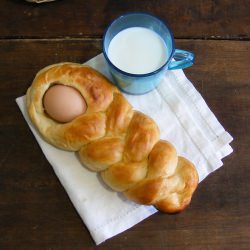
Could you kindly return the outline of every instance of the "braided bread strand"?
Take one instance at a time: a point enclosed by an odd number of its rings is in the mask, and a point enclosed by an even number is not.
[[[140,204],[151,205],[164,212],[171,213],[182,211],[190,202],[193,194],[198,184],[198,174],[192,163],[186,159],[178,156],[173,145],[167,141],[160,140],[159,130],[155,122],[143,113],[134,110],[121,93],[103,76],[92,68],[74,63],[61,63],[46,67],[38,73],[26,95],[28,113],[33,123],[46,141],[64,150],[77,151],[82,164],[93,171],[99,172],[105,183],[115,191],[122,192],[127,198]],[[74,87],[81,93],[87,104],[86,112],[69,123],[59,123],[50,118],[46,113],[43,106],[43,97],[48,88],[58,83]]]

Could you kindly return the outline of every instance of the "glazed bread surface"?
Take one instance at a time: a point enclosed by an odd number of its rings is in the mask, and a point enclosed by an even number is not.
[[[157,124],[149,117],[142,113],[134,110],[130,104],[122,94],[108,79],[92,68],[77,63],[61,63],[51,65],[39,71],[27,92],[26,99],[28,113],[32,122],[47,142],[61,149],[78,152],[79,158],[83,165],[93,171],[99,172],[105,183],[115,191],[122,192],[127,198],[140,204],[151,205],[164,212],[173,213],[181,211],[190,203],[193,194],[198,184],[198,175],[196,169],[192,163],[183,157],[178,156],[175,148],[170,142],[161,140]],[[56,83],[73,87],[78,90],[85,100],[87,105],[87,111],[68,123],[60,123],[47,116],[43,103],[43,97],[47,90]]]

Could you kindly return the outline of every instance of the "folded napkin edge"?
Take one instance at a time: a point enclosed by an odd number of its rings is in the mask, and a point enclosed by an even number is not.
[[[95,230],[90,230],[90,233],[95,241],[96,244],[98,245],[110,238],[121,233],[126,230],[132,227],[140,222],[145,219],[157,212],[157,211],[153,206],[149,206],[137,205],[133,209],[127,212],[124,216],[120,215],[119,217],[125,218],[132,215],[133,217],[133,221],[131,220],[126,220],[125,219],[126,223],[115,223],[119,220],[110,221],[110,222],[106,224],[94,229]],[[110,226],[110,224],[115,224],[114,231],[110,231],[110,228],[106,228]]]

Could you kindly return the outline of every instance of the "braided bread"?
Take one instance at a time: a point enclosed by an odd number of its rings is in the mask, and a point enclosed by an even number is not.
[[[182,211],[190,202],[192,195],[198,184],[198,174],[192,163],[186,159],[177,155],[175,148],[168,141],[160,140],[159,130],[156,124],[151,118],[140,112],[135,111],[118,89],[114,86],[102,75],[90,67],[74,63],[60,63],[43,68],[36,76],[26,95],[28,113],[33,123],[47,142],[63,150],[77,151],[82,164],[91,170],[99,172],[105,183],[115,191],[122,192],[127,198],[140,204],[153,205],[159,210],[170,213]],[[79,91],[87,103],[87,109],[85,113],[66,123],[61,123],[54,120],[46,114],[43,104],[43,97],[46,91],[56,83],[73,87]]]

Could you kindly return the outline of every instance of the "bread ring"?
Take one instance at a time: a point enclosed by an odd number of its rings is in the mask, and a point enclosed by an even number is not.
[[[128,198],[140,204],[151,205],[164,212],[173,213],[181,211],[190,203],[193,194],[198,184],[198,174],[193,164],[183,157],[179,157],[173,145],[166,141],[160,140],[159,129],[155,122],[149,117],[140,112],[135,111],[118,89],[114,86],[102,75],[90,67],[74,63],[61,63],[49,66],[38,72],[32,84],[27,91],[26,99],[28,113],[32,122],[46,141],[62,150],[78,151],[80,161],[85,166],[93,171],[98,171],[106,184],[115,190],[121,192]],[[76,88],[81,93],[87,104],[87,111],[68,123],[59,123],[48,116],[44,110],[43,97],[48,88],[58,83]]]

